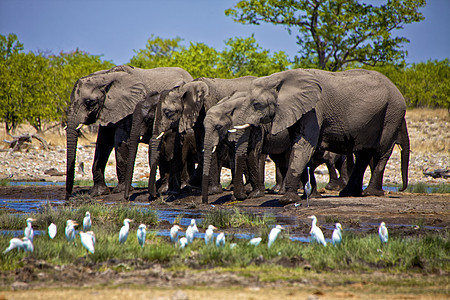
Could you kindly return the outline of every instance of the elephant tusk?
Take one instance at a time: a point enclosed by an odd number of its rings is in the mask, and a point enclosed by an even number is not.
[[[67,130],[67,126],[64,126],[63,130]]]
[[[76,128],[76,130],[80,130],[83,126],[85,124],[79,124]]]
[[[234,126],[235,129],[244,129],[249,127],[251,125],[247,123],[248,124]]]
[[[164,134],[164,132],[161,132],[156,138],[157,140],[161,138]]]
[[[228,132],[233,133],[237,132],[237,129],[233,128],[235,129],[229,129]]]
[[[214,153],[216,149],[216,146],[214,146],[212,150],[212,153]]]

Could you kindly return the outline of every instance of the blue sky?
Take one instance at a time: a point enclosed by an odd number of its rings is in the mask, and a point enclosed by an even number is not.
[[[238,24],[224,14],[224,10],[233,6],[238,1],[214,0],[134,0],[122,1],[112,0],[108,1],[92,0],[0,0],[0,34],[15,33],[24,45],[26,51],[50,51],[54,53],[73,50],[77,48],[93,54],[103,55],[102,59],[111,60],[116,64],[126,64],[134,54],[133,50],[144,49],[147,40],[152,34],[164,38],[181,37],[185,46],[190,41],[204,43],[219,50],[223,49],[225,40],[232,37],[249,37],[253,32],[258,43],[265,49],[269,49],[271,53],[282,50],[286,52],[290,58],[294,57],[297,51],[295,36],[290,36],[284,28],[268,24],[258,26]],[[428,0],[427,6],[422,9],[426,19],[422,22],[405,26],[404,30],[396,32],[411,40],[404,48],[409,52],[407,63],[419,62],[434,59],[442,60],[449,57],[450,49],[450,0]]]

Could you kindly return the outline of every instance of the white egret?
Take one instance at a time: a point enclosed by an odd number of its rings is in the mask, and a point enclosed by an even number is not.
[[[26,252],[33,252],[34,248],[32,242],[26,237],[21,238],[23,239],[16,238],[12,238],[10,241],[9,247],[5,249],[4,254],[16,248],[19,250],[19,249],[23,249]]]
[[[57,232],[57,228],[55,224],[53,223],[51,223],[48,227],[48,233],[50,238],[53,239],[54,239],[54,236],[55,238]]]
[[[95,251],[94,247],[95,243],[94,240],[94,236],[92,232],[92,234],[87,232],[80,231],[79,233],[81,242],[82,244],[86,249],[88,251],[93,254],[94,254]]]
[[[88,210],[85,214],[85,216],[83,220],[83,230],[86,232],[90,230],[91,230],[92,223],[91,221],[91,217],[89,212]]]
[[[224,247],[225,245],[225,236],[224,232],[220,232],[216,238],[216,246],[219,247]]]
[[[197,229],[196,221],[195,219],[191,219],[190,227],[191,225],[194,231],[194,233],[199,232],[198,227]]]
[[[141,247],[143,248],[145,244],[146,236],[146,228],[147,228],[145,224],[140,224],[137,231],[137,235],[138,241]]]
[[[319,227],[316,226],[317,220],[317,218],[313,215],[308,217],[308,218],[312,219],[312,227],[310,232],[311,236],[311,242],[316,243],[322,244],[322,245],[326,246],[326,242],[322,231]]]
[[[258,238],[252,238],[249,242],[250,245],[257,246],[259,245],[262,239],[261,237],[256,237]]]
[[[385,222],[381,222],[381,223],[378,230],[379,236],[382,246],[388,242],[388,230],[386,226]]]
[[[307,171],[308,179],[304,187],[304,191],[306,196],[307,203],[307,207],[309,207],[309,198],[312,192],[312,187],[310,181],[310,167],[307,167]]]
[[[86,233],[90,235],[91,235],[93,243],[94,247],[96,243],[96,240],[95,235],[93,231],[87,231]]]
[[[176,244],[178,240],[178,231],[181,230],[181,227],[177,225],[173,225],[173,226],[170,230],[170,239],[172,243]]]
[[[67,220],[65,230],[65,234],[68,242],[74,242],[75,240],[75,234],[76,234],[75,230],[75,226],[76,226],[79,224],[72,220]]]
[[[26,223],[27,223],[27,227],[24,230],[24,236],[26,237],[33,242],[34,235],[34,231],[32,227],[32,222],[34,222],[37,220],[32,218],[27,218]]]
[[[230,249],[232,249],[238,245],[235,243],[231,243],[230,245]]]
[[[133,221],[133,220],[126,218],[125,220],[124,218],[123,224],[124,224],[121,228],[119,234],[119,243],[121,244],[125,243],[125,242],[127,239],[129,231],[129,223]]]
[[[283,231],[284,229],[285,228],[280,225],[275,226],[277,227],[272,228],[272,229],[269,234],[268,239],[268,248],[270,248],[273,243],[274,243],[278,236],[282,229]]]
[[[208,228],[205,233],[205,237],[204,237],[206,245],[208,245],[212,240],[213,242],[213,239],[214,229],[218,229],[215,226],[211,225],[209,225]]]
[[[339,245],[342,241],[342,227],[340,223],[336,223],[335,228],[333,231],[332,236],[332,242],[334,246],[335,246]]]
[[[184,249],[188,244],[188,241],[186,237],[181,237],[178,241],[178,242],[180,249]]]

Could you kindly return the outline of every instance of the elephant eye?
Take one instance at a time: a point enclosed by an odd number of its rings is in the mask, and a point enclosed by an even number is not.
[[[95,106],[96,102],[95,100],[91,99],[87,99],[85,102],[85,104],[87,108],[91,108]]]
[[[215,125],[215,129],[218,131],[220,131],[223,127],[224,126],[220,124],[216,124],[218,125]]]
[[[253,105],[254,109],[257,110],[263,110],[265,108],[263,104],[259,102],[254,102]]]

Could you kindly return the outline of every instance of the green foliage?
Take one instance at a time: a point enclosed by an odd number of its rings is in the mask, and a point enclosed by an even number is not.
[[[403,95],[409,107],[429,107],[433,108],[437,107],[450,108],[450,60],[446,59],[442,61],[432,60],[422,63],[412,64],[409,66],[397,66],[389,65],[374,67],[363,67],[365,68],[375,70],[380,72],[387,76],[399,89]]]
[[[253,36],[246,38],[230,38],[225,42],[226,48],[221,52],[203,43],[198,43],[190,42],[188,47],[182,46],[180,38],[170,39],[164,39],[152,36],[148,39],[145,49],[135,51],[136,55],[131,58],[130,65],[143,68],[164,67],[180,67],[186,70],[195,78],[201,77],[224,78],[234,78],[248,75],[259,76],[265,76],[277,72],[285,70],[291,64],[283,51],[277,52],[271,56],[269,51],[261,48]]]
[[[0,35],[0,121],[5,122],[7,132],[14,130],[20,123],[28,123],[35,127],[37,131],[41,131],[43,122],[62,121],[69,103],[71,91],[77,79],[99,70],[112,68],[113,64],[107,61],[101,61],[100,57],[77,50],[69,53],[62,52],[58,55],[45,55],[41,53],[36,54],[32,52],[24,53],[22,45],[13,33],[6,36]]]
[[[421,21],[425,18],[418,10],[425,5],[425,0],[397,1],[393,0],[379,6],[370,5],[356,1],[340,0],[312,1],[241,0],[234,7],[225,11],[226,15],[230,16],[237,22],[244,24],[251,24],[258,25],[262,22],[284,26],[288,31],[296,36],[300,57],[296,57],[297,65],[315,65],[315,67],[334,71],[342,69],[347,63],[356,62],[371,65],[379,63],[397,63],[403,61],[407,53],[399,48],[410,41],[406,38],[393,36],[392,31],[398,29],[403,29],[403,25]]]

